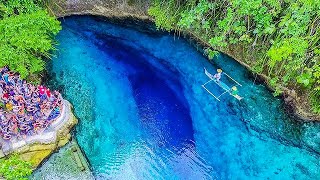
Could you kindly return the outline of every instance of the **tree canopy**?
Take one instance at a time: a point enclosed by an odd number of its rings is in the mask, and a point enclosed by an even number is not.
[[[10,69],[19,73],[23,79],[29,76],[43,71],[45,64],[44,59],[50,58],[50,51],[54,49],[54,43],[53,36],[57,34],[61,29],[60,22],[55,19],[55,17],[50,16],[45,9],[37,5],[40,1],[20,0],[12,0],[8,1],[4,0],[0,0],[0,67],[5,66],[9,66]]]
[[[275,95],[281,93],[281,86],[291,88],[296,90],[301,94],[307,94],[314,112],[320,113],[320,5],[320,1],[316,0],[229,0],[222,1],[218,0],[189,0],[185,1],[179,0],[172,0],[168,1],[154,0],[153,5],[149,10],[149,14],[155,18],[156,27],[169,31],[174,30],[187,31],[191,31],[211,46],[207,50],[209,56],[215,55],[215,50],[227,51],[232,48],[237,47],[243,57],[242,61],[250,65],[255,72],[264,74],[268,76],[270,85],[276,89]]]

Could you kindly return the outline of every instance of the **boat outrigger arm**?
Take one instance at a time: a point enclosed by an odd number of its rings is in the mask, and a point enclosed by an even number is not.
[[[202,85],[202,87],[211,95],[216,99],[219,101],[221,100],[219,98],[223,95],[227,93],[232,96],[239,100],[240,100],[243,98],[238,95],[236,95],[232,94],[232,88],[231,88],[227,85],[224,83],[220,81],[218,81],[213,77],[215,76],[211,74],[205,69],[207,68],[204,68],[205,74],[211,79]],[[205,85],[213,81],[214,82],[224,90],[224,92],[218,96],[214,95]],[[225,74],[226,76],[237,84],[236,86],[243,86],[227,74],[223,72],[224,76]]]

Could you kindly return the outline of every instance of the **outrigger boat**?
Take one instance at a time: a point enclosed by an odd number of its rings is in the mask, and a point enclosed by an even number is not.
[[[221,81],[217,81],[215,77],[204,68],[205,74],[211,79],[202,85],[202,87],[211,95],[216,99],[219,101],[221,100],[219,98],[223,95],[227,93],[235,98],[239,100],[244,99],[241,96],[232,94],[232,88],[231,88],[226,84]],[[218,96],[214,95],[205,85],[213,81],[214,82],[224,90],[224,92]],[[243,86],[227,74],[223,72],[223,74],[237,84],[237,85],[234,86]]]

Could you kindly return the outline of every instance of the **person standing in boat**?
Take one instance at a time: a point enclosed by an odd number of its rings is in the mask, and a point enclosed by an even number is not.
[[[219,82],[221,77],[222,71],[221,69],[217,69],[217,72],[214,76],[215,80],[218,82]]]

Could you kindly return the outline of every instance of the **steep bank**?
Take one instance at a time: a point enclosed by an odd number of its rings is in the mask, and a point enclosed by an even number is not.
[[[120,19],[135,20],[152,21],[150,17],[147,14],[147,10],[149,6],[149,1],[127,0],[120,2],[114,0],[106,2],[99,0],[87,0],[83,1],[71,0],[63,1],[65,0],[58,0],[56,4],[52,6],[53,11],[58,17],[62,17],[77,14],[89,14],[102,16],[111,18]],[[320,115],[312,113],[305,102],[305,98],[301,98],[293,91],[283,88],[284,92],[282,95],[286,106],[287,112],[295,118],[295,119],[303,121],[320,121]],[[237,47],[229,47],[224,49],[218,49],[222,52],[237,60],[240,63],[245,66],[250,70],[250,66],[246,64],[245,58],[249,58],[242,54],[237,52]],[[193,34],[189,34],[189,36],[198,42],[194,44],[200,43],[204,47],[208,45],[201,39],[197,37]],[[259,80],[267,85],[269,81],[268,77],[261,75],[257,75],[258,79]]]

